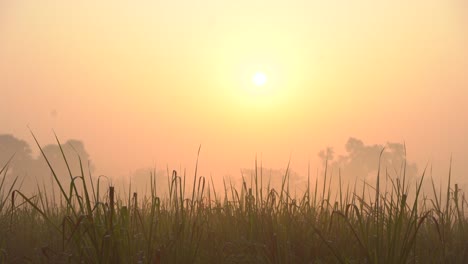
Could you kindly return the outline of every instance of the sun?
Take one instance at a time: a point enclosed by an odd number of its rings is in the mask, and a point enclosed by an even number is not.
[[[265,85],[267,81],[267,77],[265,73],[261,72],[257,72],[252,76],[252,80],[253,84],[257,86],[258,87],[264,86]]]

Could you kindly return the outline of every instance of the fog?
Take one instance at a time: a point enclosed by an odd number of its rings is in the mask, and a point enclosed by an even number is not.
[[[381,148],[386,150],[381,159],[382,174],[396,176],[402,172],[402,160],[406,159],[406,177],[417,180],[427,167],[427,180],[432,175],[438,186],[447,181],[450,167],[454,182],[464,182],[468,173],[468,103],[468,16],[466,0],[447,1],[429,0],[408,2],[404,0],[344,2],[338,5],[333,1],[265,1],[141,1],[132,4],[124,1],[27,1],[0,1],[0,134],[14,136],[4,140],[8,151],[2,151],[1,163],[17,152],[8,174],[19,176],[25,186],[35,185],[36,179],[45,181],[46,189],[51,183],[51,176],[28,129],[32,130],[65,180],[69,178],[57,149],[53,129],[65,147],[72,146],[83,151],[83,163],[92,162],[91,171],[93,175],[118,186],[122,182],[139,181],[155,169],[164,185],[174,169],[190,178],[194,175],[198,146],[202,146],[199,158],[198,173],[223,188],[223,178],[231,177],[237,186],[242,173],[248,181],[257,160],[266,176],[271,171],[272,183],[284,173],[289,162],[289,173],[297,173],[297,182],[303,182],[309,172],[310,176],[324,175],[325,158],[332,181],[341,177],[343,181],[372,182],[376,175]],[[257,72],[264,72],[267,80],[260,94],[250,78]],[[79,173],[76,152],[67,148],[73,175]]]
[[[281,188],[288,189],[294,196],[303,195],[308,185],[312,193],[317,187],[320,195],[323,188],[330,189],[333,195],[337,195],[340,183],[342,188],[354,191],[362,190],[364,184],[375,188],[377,175],[381,175],[381,189],[384,184],[388,192],[397,179],[402,180],[404,176],[406,181],[413,189],[424,173],[426,178],[423,185],[423,193],[431,195],[433,175],[429,171],[430,166],[420,169],[416,163],[407,159],[405,143],[388,142],[384,144],[367,144],[359,139],[350,137],[344,147],[345,153],[337,154],[332,146],[318,152],[317,156],[320,160],[321,165],[315,168],[309,166],[306,173],[297,172],[292,166],[278,167],[265,167],[262,160],[257,159],[252,168],[239,168],[239,173],[222,175],[222,180],[213,181],[213,175],[197,175],[204,177],[206,182],[206,188],[213,192],[213,188],[220,194],[218,198],[224,198],[225,190],[231,200],[231,187],[240,190],[244,188],[256,190],[256,186],[264,192],[274,189],[278,192]],[[27,142],[12,135],[6,134],[0,136],[0,164],[4,166],[11,157],[6,174],[6,186],[10,186],[17,177],[15,188],[26,194],[31,195],[41,192],[53,192],[58,196],[59,190],[50,168],[43,156],[46,157],[64,189],[68,190],[70,182],[70,172],[73,177],[82,175],[82,169],[87,181],[92,180],[95,186],[99,176],[105,176],[100,179],[101,187],[115,186],[118,194],[125,196],[137,192],[141,197],[150,196],[153,190],[157,196],[166,197],[171,184],[173,172],[186,182],[184,192],[190,195],[193,185],[194,172],[182,167],[176,168],[170,168],[168,164],[164,169],[149,166],[137,169],[124,178],[106,175],[94,175],[95,167],[100,165],[95,164],[83,141],[72,139],[60,144],[70,169],[69,172],[60,148],[57,144],[50,144],[41,146],[43,153],[33,154],[32,149],[40,150],[38,146],[30,146]],[[437,189],[446,186],[447,174],[442,177],[434,177]],[[466,187],[466,181],[459,177],[454,177],[453,182],[459,183],[462,188]]]
[[[6,186],[11,186],[16,178],[18,178],[14,188],[30,195],[39,192],[51,192],[54,185],[57,195],[59,192],[59,188],[51,170],[44,157],[46,157],[58,179],[67,191],[71,181],[71,177],[82,176],[81,168],[86,178],[92,175],[94,168],[83,142],[78,140],[69,140],[61,144],[63,151],[63,156],[62,153],[58,144],[50,144],[41,146],[43,154],[33,155],[32,147],[40,148],[37,146],[31,146],[25,141],[8,134],[6,135],[0,135],[0,163],[2,167],[11,159],[6,172],[2,177],[6,177]],[[64,155],[68,163],[68,168],[63,157]]]

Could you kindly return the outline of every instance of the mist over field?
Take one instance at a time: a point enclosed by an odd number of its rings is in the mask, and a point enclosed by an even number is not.
[[[468,263],[468,139],[468,0],[321,1],[317,0],[169,0],[111,1],[0,0],[0,263],[364,263]]]
[[[153,167],[166,171],[166,166],[194,171],[197,149],[201,145],[200,174],[212,175],[217,183],[227,174],[238,176],[240,168],[252,168],[256,156],[261,157],[265,168],[285,169],[291,155],[291,167],[301,175],[306,175],[309,162],[313,170],[322,169],[323,163],[316,153],[328,146],[334,147],[336,160],[341,155],[348,155],[346,145],[350,136],[362,140],[365,145],[385,145],[388,141],[407,145],[407,158],[421,170],[428,164],[433,165],[434,176],[445,176],[453,156],[453,176],[462,178],[468,174],[467,136],[468,110],[465,102],[468,97],[468,48],[466,2],[461,0],[439,1],[396,1],[381,3],[368,0],[357,3],[342,3],[311,1],[239,1],[227,4],[209,0],[198,2],[144,1],[134,5],[129,3],[30,1],[0,2],[0,134],[10,134],[30,144],[34,158],[39,155],[28,129],[28,125],[44,145],[55,144],[53,129],[63,143],[74,138],[82,141],[96,166],[95,173],[124,179],[141,168]],[[259,73],[266,83],[258,85],[253,80]],[[355,173],[343,168],[343,173]]]
[[[324,185],[325,168],[329,176],[327,184],[331,184],[336,192],[339,184],[356,189],[361,189],[363,184],[375,186],[380,164],[380,173],[390,180],[405,177],[410,183],[420,179],[424,173],[427,177],[423,190],[428,194],[432,192],[431,179],[435,179],[435,183],[440,183],[447,177],[450,167],[445,168],[447,173],[440,176],[431,174],[432,164],[428,164],[423,168],[419,168],[417,164],[407,159],[405,145],[400,143],[372,144],[367,145],[362,140],[350,137],[344,147],[345,153],[338,155],[332,147],[325,148],[316,154],[320,161],[316,168],[309,165],[305,173],[298,172],[291,164],[291,160],[274,167],[265,167],[262,160],[258,157],[252,159],[252,167],[239,168],[236,173],[221,175],[201,175],[214,182],[211,187],[221,193],[225,188],[225,184],[241,188],[243,181],[251,182],[257,174],[265,184],[277,189],[281,188],[283,177],[287,174],[289,187],[296,193],[304,193],[308,181],[320,185]],[[96,169],[99,165],[92,160],[92,155],[88,153],[83,141],[72,139],[62,143],[63,156],[58,144],[50,144],[41,146],[43,154],[37,145],[30,145],[25,141],[10,135],[0,135],[0,162],[6,163],[9,159],[13,159],[8,167],[6,182],[11,183],[17,176],[19,184],[17,188],[26,194],[34,194],[43,190],[59,195],[56,183],[50,168],[44,158],[46,156],[59,180],[66,185],[70,184],[70,173],[75,177],[81,174],[81,168],[87,177],[96,181],[100,176],[104,185],[110,185],[118,187],[122,195],[135,192],[147,197],[151,192],[151,181],[155,180],[157,193],[162,196],[168,195],[171,177],[174,169],[179,175],[191,177],[194,172],[184,167],[170,167],[166,164],[159,167],[153,166],[142,167],[130,172],[123,177],[116,177],[112,175],[96,174]],[[465,190],[468,182],[462,177],[452,175],[454,181]],[[63,155],[68,159],[66,164]],[[71,167],[69,172],[67,163]]]

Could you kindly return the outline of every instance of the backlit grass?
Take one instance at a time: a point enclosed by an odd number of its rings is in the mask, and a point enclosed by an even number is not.
[[[66,157],[62,150],[64,163],[79,162],[81,170],[78,176],[69,171],[70,186],[62,186],[51,163],[49,165],[60,194],[58,199],[40,187],[35,195],[26,195],[17,189],[17,179],[10,179],[11,184],[6,184],[9,161],[0,170],[0,263],[250,263],[468,263],[468,219],[464,211],[467,201],[463,193],[448,175],[448,188],[443,190],[423,173],[418,181],[408,185],[404,172],[394,179],[379,173],[376,186],[363,185],[358,194],[356,186],[340,185],[334,191],[326,184],[329,173],[325,170],[323,184],[319,186],[317,178],[312,183],[309,175],[305,193],[292,195],[290,191],[288,169],[284,175],[279,189],[274,189],[258,168],[250,180],[243,179],[242,187],[236,188],[226,181],[222,190],[215,189],[212,179],[195,174],[190,176],[174,171],[168,177],[168,183],[156,182],[155,173],[147,176],[151,192],[146,196],[103,185],[102,178],[94,179],[89,172],[85,172],[79,157]],[[431,181],[433,189],[432,199],[422,197],[421,186],[425,180]],[[157,184],[167,184],[168,195],[160,198],[155,192]],[[384,179],[391,184],[381,186]]]

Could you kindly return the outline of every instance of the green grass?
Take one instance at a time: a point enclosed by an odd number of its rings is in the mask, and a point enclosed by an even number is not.
[[[156,175],[151,173],[148,180],[151,190],[150,195],[142,196],[129,190],[125,198],[112,186],[102,187],[101,178],[96,179],[84,171],[80,157],[66,157],[62,150],[64,163],[74,160],[80,164],[80,176],[74,176],[69,170],[70,186],[62,186],[58,176],[44,154],[60,193],[60,199],[54,197],[39,187],[35,195],[27,196],[17,189],[17,179],[7,186],[6,181],[9,161],[0,171],[0,263],[270,263],[468,263],[468,221],[464,209],[468,202],[456,183],[452,186],[450,172],[446,189],[437,188],[431,179],[433,190],[432,198],[422,197],[421,188],[426,172],[413,185],[409,185],[404,173],[393,179],[378,172],[376,187],[364,183],[358,194],[356,184],[351,188],[340,183],[334,193],[330,185],[332,175],[325,170],[323,183],[320,187],[316,178],[313,185],[309,174],[305,193],[293,196],[289,189],[289,165],[283,177],[280,188],[275,189],[264,179],[262,171],[257,166],[251,180],[243,179],[241,187],[237,188],[225,181],[223,190],[215,190],[213,180],[197,175],[196,169],[193,176],[181,175],[175,171],[168,175],[168,196],[162,197],[156,196]],[[381,187],[383,181],[390,184]]]

